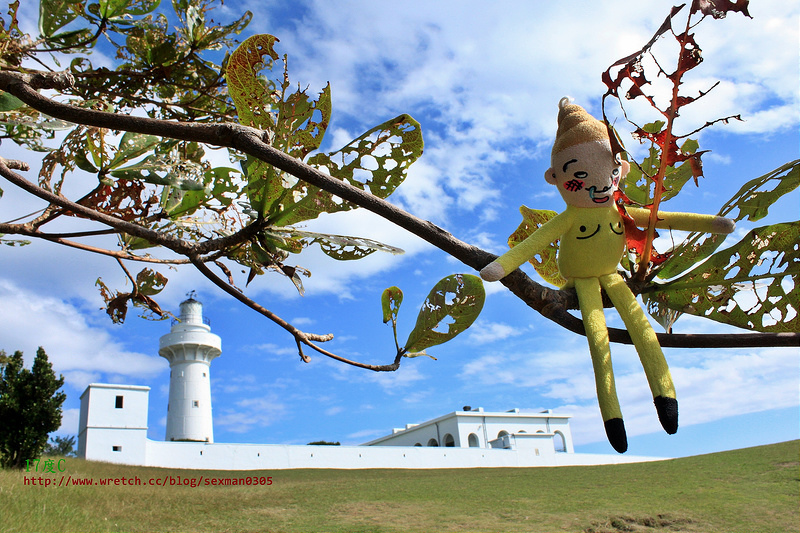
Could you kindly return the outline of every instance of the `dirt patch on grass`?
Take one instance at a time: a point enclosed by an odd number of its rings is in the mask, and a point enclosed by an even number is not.
[[[694,532],[703,530],[698,523],[690,518],[664,514],[660,514],[655,516],[623,516],[609,517],[605,522],[593,522],[591,527],[585,529],[583,533],[618,533],[622,532],[639,533],[659,531],[668,532]]]

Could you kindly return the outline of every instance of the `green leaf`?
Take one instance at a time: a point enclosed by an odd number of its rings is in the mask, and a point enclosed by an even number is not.
[[[749,232],[742,241],[731,247],[716,253],[693,271],[644,295],[648,306],[660,313],[665,307],[747,329],[768,332],[795,332],[800,330],[799,302],[800,298],[800,220],[757,228]]]
[[[485,301],[485,294],[482,282],[477,276],[466,274],[454,274],[439,281],[429,293],[418,315],[416,324],[406,342],[404,350],[411,353],[421,352],[427,348],[450,340],[469,327],[479,315]]]
[[[145,15],[154,11],[160,4],[160,0],[127,0],[124,12],[131,15],[138,16]]]
[[[661,159],[661,149],[655,144],[651,144],[648,155],[640,165],[632,164],[628,174],[621,184],[622,190],[629,199],[639,205],[649,205],[653,203],[654,193],[654,183],[650,176],[655,176],[658,172]],[[689,180],[695,176],[696,170],[690,159],[677,166],[670,166],[665,170],[661,202],[665,202],[675,197]],[[699,145],[695,139],[687,139],[680,148],[681,152],[684,156],[693,155],[699,159],[703,152],[697,152]],[[657,122],[646,126],[642,129],[658,134],[664,122]]]
[[[226,77],[228,84],[228,92],[235,105],[240,123],[249,126],[265,129],[272,129],[272,114],[275,98],[263,79],[258,76],[258,72],[262,69],[272,70],[273,62],[279,58],[273,47],[278,38],[267,34],[259,34],[248,38],[232,53],[228,62],[226,73]]]
[[[386,198],[400,185],[405,178],[408,167],[423,153],[423,140],[419,123],[408,115],[401,115],[371,129],[337,152],[330,154],[318,154],[310,158],[308,162],[333,176],[380,198]],[[315,218],[324,212],[336,212],[350,210],[355,206],[325,191],[304,182],[298,182],[291,189],[291,194],[285,194],[279,211],[270,218],[275,225],[289,225]]]
[[[149,268],[145,268],[138,273],[136,279],[138,291],[147,296],[152,296],[161,292],[165,287],[168,281],[168,279],[160,273]]]
[[[76,19],[80,15],[83,8],[83,0],[40,0],[39,19],[39,30],[41,35],[48,38],[54,35],[57,30],[65,26]]]
[[[383,322],[384,324],[390,321],[395,325],[399,309],[403,299],[403,294],[402,290],[395,286],[393,286],[384,290],[381,297],[381,301],[383,316]]]
[[[217,49],[226,43],[227,36],[233,34],[239,34],[248,26],[252,19],[253,15],[251,11],[246,11],[242,17],[233,23],[224,26],[207,28],[205,33],[198,39],[195,46],[201,49]]]
[[[564,286],[566,281],[559,272],[557,261],[557,254],[559,241],[555,241],[547,246],[538,254],[529,260],[539,275],[546,281],[558,287]],[[555,216],[558,212],[550,210],[534,210],[523,205],[519,208],[524,220],[508,239],[508,246],[512,248],[523,241],[543,224]]]
[[[87,160],[85,152],[79,150],[73,153],[75,165],[79,168],[85,171],[93,174],[98,172],[98,169],[91,163]]]
[[[76,47],[81,44],[85,44],[87,47],[91,45],[90,41],[95,32],[89,28],[84,28],[82,29],[70,30],[56,34],[49,38],[48,41],[51,45],[56,45],[60,47]]]
[[[147,135],[136,133],[126,132],[121,139],[115,156],[109,164],[109,168],[115,168],[146,153],[159,144],[160,138],[153,135]]]
[[[337,260],[353,260],[360,259],[377,251],[382,251],[397,255],[405,253],[402,249],[373,240],[361,237],[318,233],[298,229],[291,227],[271,226],[264,230],[263,234],[277,242],[293,242],[304,241],[305,245],[300,245],[300,249],[305,246],[317,243],[325,254]],[[298,252],[301,250],[284,245],[279,246],[293,252]]]
[[[226,76],[228,84],[228,92],[235,105],[240,124],[257,128],[274,133],[275,125],[273,114],[278,101],[276,88],[259,76],[259,71],[272,69],[274,62],[279,57],[273,46],[279,39],[267,34],[253,35],[244,41],[231,55],[227,65]],[[243,168],[248,178],[247,192],[251,207],[262,216],[266,214],[284,189],[280,177],[272,166],[248,156]]]
[[[218,167],[206,171],[204,175],[203,187],[192,190],[185,190],[180,197],[180,202],[165,210],[173,217],[190,215],[202,206],[212,202],[217,202],[221,205],[226,207],[230,205],[238,190],[234,180],[240,173],[237,169],[226,167]]]
[[[204,189],[202,178],[204,172],[201,165],[189,160],[176,164],[171,159],[152,155],[139,162],[129,166],[112,171],[110,175],[115,178],[135,181],[139,180],[156,185],[164,185],[188,191],[200,191]]]
[[[320,93],[317,100],[311,100],[305,92],[299,90],[277,104],[278,110],[273,146],[298,159],[303,159],[311,152],[320,146],[329,123],[331,115],[331,96],[330,83]],[[286,80],[284,87],[289,84]]]
[[[770,207],[781,197],[797,188],[800,184],[800,160],[794,160],[764,175],[747,182],[720,210],[719,215],[728,217],[738,221],[745,219],[756,221],[766,216]],[[674,249],[669,259],[663,263],[658,273],[658,278],[667,279],[678,275],[700,262],[713,253],[725,239],[724,235],[692,233],[687,236],[686,240]]]
[[[0,112],[5,112],[14,110],[24,106],[25,104],[20,100],[16,97],[6,92],[0,91]]]
[[[98,0],[99,4],[99,12],[104,18],[111,19],[127,14],[138,16],[144,15],[150,13],[156,9],[160,3],[160,0]]]

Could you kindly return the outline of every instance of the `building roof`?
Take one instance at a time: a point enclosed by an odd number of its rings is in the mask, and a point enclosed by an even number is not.
[[[91,388],[99,389],[98,388],[110,389],[123,390],[128,390],[149,391],[151,387],[147,386],[135,385],[118,384],[90,383],[81,395],[81,399]]]

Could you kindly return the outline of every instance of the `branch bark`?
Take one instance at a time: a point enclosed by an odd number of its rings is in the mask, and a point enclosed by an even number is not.
[[[72,82],[69,74],[55,73],[24,74],[0,71],[0,89],[12,94],[36,110],[61,120],[118,131],[127,131],[202,143],[239,150],[376,214],[407,230],[478,271],[494,259],[495,255],[464,242],[432,223],[410,214],[387,202],[345,182],[336,179],[270,146],[260,130],[236,124],[193,124],[122,115],[80,108],[55,101],[38,93],[37,88],[63,89]],[[195,243],[182,241],[80,206],[35,186],[2,164],[0,174],[27,191],[47,201],[82,214],[99,222],[166,247],[189,258],[198,269],[227,292],[255,310],[259,306],[217,277],[198,257],[242,241],[259,232],[258,224],[252,224],[232,236]],[[539,284],[518,270],[502,280],[503,284],[530,307],[548,319],[577,334],[585,335],[582,321],[567,311],[578,308],[574,291],[550,289]],[[664,347],[735,347],[800,346],[800,333],[696,334],[658,334],[658,338]],[[627,330],[609,328],[611,342],[632,344]],[[299,342],[329,356],[334,356],[304,340],[293,331],[289,330]],[[366,368],[374,366],[357,364]]]

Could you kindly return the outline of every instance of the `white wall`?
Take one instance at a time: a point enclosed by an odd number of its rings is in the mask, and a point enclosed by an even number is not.
[[[124,385],[90,384],[81,396],[81,406],[79,428],[78,456],[86,459],[127,464],[144,464],[146,460],[147,420],[149,387]]]
[[[147,440],[147,466],[167,468],[221,470],[272,470],[310,468],[339,469],[386,468],[420,469],[447,468],[508,467],[548,467],[557,466],[611,464],[650,461],[661,459],[622,455],[603,455],[551,453],[537,456],[528,450],[518,450],[467,448],[376,446],[323,446],[277,445],[164,442]]]

